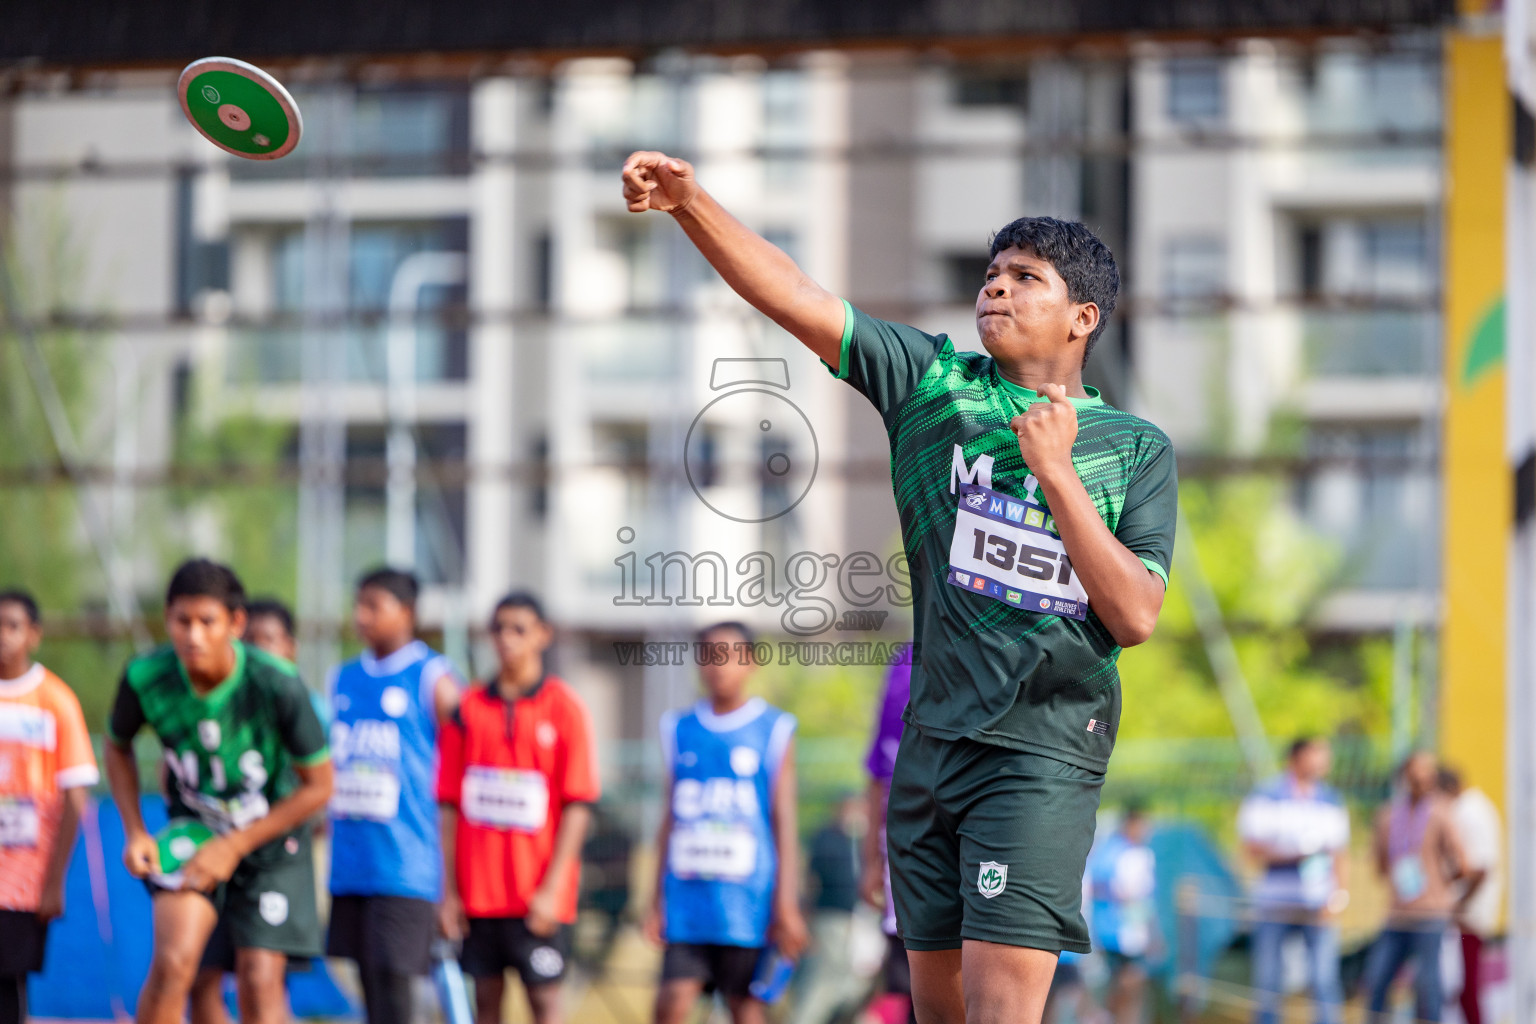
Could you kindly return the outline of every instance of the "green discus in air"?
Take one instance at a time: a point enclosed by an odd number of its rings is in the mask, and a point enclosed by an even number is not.
[[[195,128],[206,138],[224,151],[249,159],[270,160],[284,157],[298,145],[302,132],[302,116],[290,93],[274,77],[249,63],[226,57],[208,57],[190,63],[181,73],[178,83],[178,94],[182,109]]]
[[[179,889],[182,884],[182,869],[201,846],[215,835],[201,820],[193,818],[174,818],[155,835],[158,848],[160,871],[153,876],[154,884],[167,889]]]

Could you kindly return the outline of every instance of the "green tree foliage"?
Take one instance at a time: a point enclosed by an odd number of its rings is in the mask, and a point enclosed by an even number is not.
[[[882,666],[811,666],[781,663],[777,662],[761,669],[754,689],[767,700],[793,713],[798,720],[797,747],[801,801],[800,819],[802,831],[809,834],[833,815],[839,797],[862,791],[867,785],[863,764],[874,723],[875,706],[882,695],[886,669]],[[875,638],[890,644],[904,643],[907,638],[890,634]]]
[[[178,427],[174,457],[176,469],[188,482],[173,489],[172,502],[183,517],[210,516],[212,529],[206,532],[217,538],[215,551],[202,550],[182,539],[167,542],[167,565],[197,554],[222,559],[238,571],[250,595],[276,596],[293,606],[297,567],[297,486],[283,472],[291,466],[295,432],[291,424],[245,416],[219,417],[204,425],[189,414]]]
[[[1306,733],[1384,738],[1389,727],[1390,641],[1384,637],[1321,642],[1307,627],[1319,602],[1340,583],[1340,552],[1304,527],[1285,500],[1283,480],[1253,475],[1214,481],[1185,481],[1181,486],[1181,501],[1191,529],[1177,543],[1194,544],[1229,631],[1267,734],[1277,742]],[[1124,689],[1121,740],[1233,737],[1233,731],[1186,595],[1187,581],[1176,568],[1156,632],[1148,643],[1124,652],[1119,662]]]
[[[24,360],[21,330],[31,330],[77,439],[86,435],[93,394],[111,348],[102,337],[51,326],[63,314],[81,312],[80,288],[85,276],[85,245],[64,216],[61,202],[32,203],[27,220],[9,233],[0,256],[10,287],[0,290],[0,468],[7,479],[0,489],[0,586],[23,588],[33,593],[43,610],[45,639],[38,657],[76,689],[91,728],[101,728],[120,665],[132,645],[107,622],[103,570],[83,537],[78,494],[60,473],[62,463]],[[5,295],[15,295],[15,308],[5,308]]]

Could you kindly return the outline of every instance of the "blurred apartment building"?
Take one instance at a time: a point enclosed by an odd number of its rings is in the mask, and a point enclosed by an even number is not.
[[[1353,633],[1434,621],[1438,331],[1439,67],[1435,36],[1314,41],[940,60],[908,54],[811,54],[779,60],[664,56],[639,67],[621,59],[575,59],[552,69],[510,66],[452,78],[405,61],[335,79],[310,66],[286,74],[305,113],[305,142],[291,158],[269,166],[224,158],[185,125],[166,75],[122,72],[74,82],[33,79],[0,108],[0,158],[8,164],[12,238],[68,229],[83,253],[78,312],[103,314],[101,396],[85,456],[117,474],[101,487],[125,569],[147,594],[159,587],[157,555],[134,547],[136,517],[152,514],[134,483],[167,466],[181,419],[250,415],[292,425],[288,455],[299,489],[295,573],[310,671],[333,655],[353,576],[383,558],[413,562],[429,584],[423,615],[463,657],[467,630],[512,585],[538,590],[563,628],[559,668],[588,691],[602,735],[645,738],[657,712],[691,692],[691,667],[622,663],[614,643],[683,638],[703,620],[743,617],[768,633],[848,640],[847,610],[889,611],[879,636],[901,637],[896,520],[879,417],[794,342],[727,292],[666,217],[625,213],[617,170],[631,148],[660,148],[694,158],[704,183],[746,222],[789,251],[812,276],[873,314],[908,321],[976,348],[971,309],[993,230],[1022,213],[1085,219],[1122,257],[1122,307],[1088,378],[1171,433],[1190,472],[1223,473],[1260,461],[1283,470],[1297,511],[1346,555],[1347,579],[1320,614],[1320,628]],[[193,517],[179,529],[217,552],[219,523]],[[751,600],[751,578],[765,572],[786,600]]]

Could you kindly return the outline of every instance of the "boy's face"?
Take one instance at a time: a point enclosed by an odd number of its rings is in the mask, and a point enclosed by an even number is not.
[[[179,596],[166,608],[165,617],[168,634],[176,654],[190,676],[205,679],[218,678],[227,668],[227,660],[232,642],[243,634],[245,623],[244,609],[232,613],[220,599],[204,595]]]
[[[737,645],[744,642],[745,638],[733,629],[719,629],[708,632],[700,638],[703,643],[725,645],[726,658],[709,658],[709,663],[699,666],[700,679],[705,690],[714,701],[731,702],[739,698],[744,691],[751,676],[757,667],[749,651],[744,659]],[[715,664],[722,659],[725,664]]]
[[[1426,752],[1418,752],[1408,760],[1403,773],[1405,781],[1411,793],[1416,797],[1431,792],[1438,784],[1438,766],[1433,756]]]
[[[354,625],[359,636],[367,646],[376,651],[392,651],[410,640],[414,633],[414,610],[388,591],[377,587],[364,587],[357,592],[354,608]]]
[[[552,641],[552,630],[532,609],[525,607],[513,607],[497,610],[492,626],[492,638],[500,665],[504,668],[511,668],[525,664],[528,659],[541,657]]]
[[[1308,744],[1295,754],[1293,770],[1298,778],[1311,782],[1316,782],[1326,778],[1331,769],[1331,745],[1320,740]]]
[[[1122,832],[1129,841],[1135,844],[1145,844],[1150,830],[1148,819],[1143,815],[1134,815],[1125,817],[1122,826]]]
[[[1072,346],[1080,363],[1086,341],[1099,321],[1099,309],[1095,303],[1075,303],[1070,300],[1066,283],[1050,262],[1015,246],[999,252],[989,266],[976,302],[977,332],[986,350],[996,359],[1010,363],[1060,358],[1063,347]]]
[[[244,636],[245,642],[250,645],[289,661],[296,661],[296,644],[294,639],[277,616],[268,614],[251,617],[248,622]]]
[[[32,653],[41,642],[41,631],[32,621],[25,607],[16,601],[0,602],[0,665],[23,662],[30,662]]]

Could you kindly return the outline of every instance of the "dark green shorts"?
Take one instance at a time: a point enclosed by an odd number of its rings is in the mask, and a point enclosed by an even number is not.
[[[219,928],[227,934],[228,945],[234,949],[250,948],[271,950],[287,954],[291,958],[321,957],[322,947],[311,843],[307,833],[276,840],[243,861],[228,880],[208,895],[219,913]]]
[[[944,740],[926,736],[910,723],[904,730],[891,783],[887,823],[891,882],[900,934],[908,949],[921,951],[959,948],[965,938],[1054,951],[1090,952],[1088,933],[1081,911],[1083,873],[1094,835],[1103,774],[1048,757],[966,740]]]

